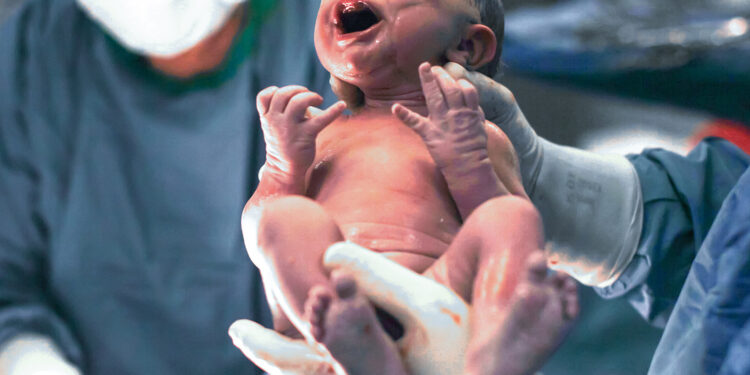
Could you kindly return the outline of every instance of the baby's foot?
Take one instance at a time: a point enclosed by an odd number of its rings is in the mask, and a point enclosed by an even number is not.
[[[367,375],[371,374],[402,375],[406,373],[396,347],[382,328],[369,301],[358,291],[356,283],[351,276],[338,272],[333,272],[331,279],[335,292],[322,286],[311,289],[305,308],[305,314],[312,327],[311,331],[316,340],[324,344],[335,358],[346,370],[349,375]]]
[[[541,367],[548,358],[559,346],[570,329],[579,309],[576,284],[570,277],[563,275],[548,276],[544,254],[540,252],[530,256],[525,270],[526,278],[519,283],[509,303],[504,316],[491,318],[477,317],[478,323],[483,326],[473,332],[485,332],[478,337],[473,337],[467,355],[467,374],[487,374],[520,375],[532,374]]]

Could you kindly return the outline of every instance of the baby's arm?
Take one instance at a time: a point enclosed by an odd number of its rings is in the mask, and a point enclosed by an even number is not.
[[[489,142],[484,116],[479,106],[479,99],[476,89],[466,80],[456,81],[442,69],[438,67],[431,68],[428,63],[424,63],[418,68],[430,117],[424,117],[398,104],[394,105],[393,112],[400,120],[413,129],[422,137],[433,159],[445,178],[451,194],[463,219],[467,218],[471,212],[483,202],[509,192],[498,177],[494,163],[497,155],[503,156],[498,149],[488,149],[488,144],[496,145],[502,143],[497,141],[495,132],[489,134],[493,139]]]
[[[261,205],[264,200],[274,197],[294,194],[303,195],[306,189],[305,182],[306,173],[315,158],[315,139],[319,132],[337,118],[345,109],[344,102],[338,102],[327,109],[316,113],[308,113],[308,107],[321,105],[324,100],[321,96],[301,86],[288,86],[281,88],[273,86],[262,90],[257,97],[257,107],[260,115],[262,128],[266,145],[266,162],[261,171],[260,180],[257,188],[247,204],[246,209]]]

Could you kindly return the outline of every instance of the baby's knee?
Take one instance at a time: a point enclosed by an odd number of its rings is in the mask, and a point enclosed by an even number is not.
[[[541,227],[541,218],[539,213],[532,203],[526,199],[511,195],[508,195],[500,197],[494,198],[485,202],[474,210],[471,216],[466,222],[475,221],[481,223],[491,223],[499,227],[514,226],[536,228]]]
[[[482,239],[482,243],[488,244],[492,247],[498,247],[511,246],[521,248],[538,249],[543,247],[543,229],[540,215],[532,203],[525,199],[513,196],[504,196],[492,199],[484,203],[475,210],[464,225],[474,235]]]
[[[338,237],[338,227],[324,208],[311,199],[301,196],[287,196],[269,201],[260,206],[246,207],[243,212],[242,223],[243,233],[247,239],[249,232],[255,235],[258,244],[277,244],[292,241],[298,238],[305,238],[315,234],[321,237]]]

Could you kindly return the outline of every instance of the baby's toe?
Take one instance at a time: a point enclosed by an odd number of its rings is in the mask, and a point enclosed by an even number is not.
[[[511,307],[512,310],[511,314],[516,316],[518,323],[528,322],[532,325],[536,320],[538,316],[544,308],[548,300],[548,296],[543,287],[529,282],[523,282],[516,287],[515,294]]]
[[[306,320],[311,324],[311,332],[314,338],[319,341],[322,341],[324,334],[325,316],[333,298],[332,293],[328,288],[319,285],[314,287],[309,291],[307,300],[305,301],[304,312]]]
[[[577,318],[580,309],[578,299],[578,294],[576,282],[572,278],[568,277],[565,281],[561,290],[562,292],[562,299],[564,306],[565,318],[571,320]]]
[[[357,294],[357,285],[354,277],[350,274],[345,271],[341,270],[334,270],[331,274],[331,282],[333,283],[336,293],[339,298],[344,299],[351,298]]]
[[[542,251],[537,251],[530,255],[529,256],[526,262],[526,275],[529,282],[536,283],[540,283],[544,282],[547,277],[548,270],[546,264],[546,257]]]

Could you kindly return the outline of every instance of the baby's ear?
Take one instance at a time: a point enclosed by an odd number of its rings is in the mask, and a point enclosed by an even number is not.
[[[447,51],[446,55],[449,61],[457,63],[465,67],[475,69],[479,68],[492,61],[497,51],[497,40],[495,34],[489,27],[479,24],[472,24],[465,29],[458,46],[454,47]]]

